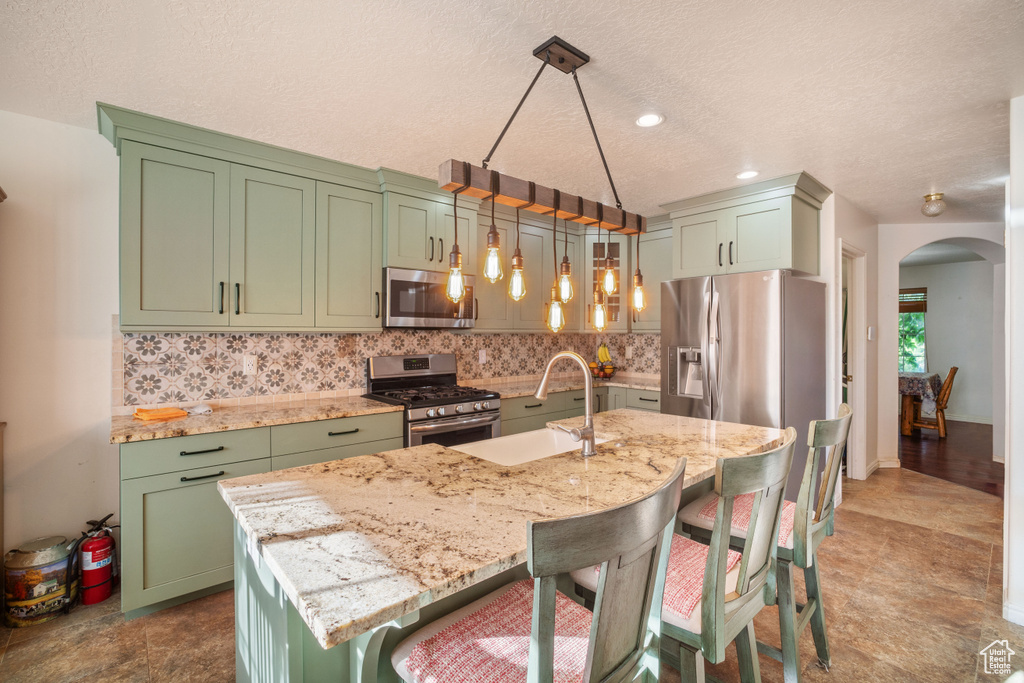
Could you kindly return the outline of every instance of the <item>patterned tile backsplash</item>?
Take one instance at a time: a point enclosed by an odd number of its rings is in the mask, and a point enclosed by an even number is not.
[[[542,374],[546,361],[557,351],[569,349],[595,360],[599,343],[606,342],[619,371],[650,374],[659,372],[660,334],[471,334],[439,330],[385,330],[379,333],[352,334],[244,333],[118,333],[115,319],[113,400],[115,412],[130,413],[135,406],[274,397],[270,400],[309,398],[311,393],[325,397],[363,392],[367,356],[425,353],[456,353],[460,380]],[[245,354],[257,355],[257,375],[247,375],[242,371]],[[479,350],[486,350],[486,363],[479,364]],[[625,359],[626,345],[632,346],[632,359]]]

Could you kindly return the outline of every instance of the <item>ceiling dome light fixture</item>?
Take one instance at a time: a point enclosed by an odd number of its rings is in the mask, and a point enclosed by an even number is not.
[[[944,193],[932,193],[924,196],[925,202],[921,208],[921,213],[928,217],[937,217],[945,211],[946,205],[943,199]]]
[[[636,125],[644,128],[657,126],[665,120],[664,116],[656,113],[650,113],[640,116],[636,121]]]
[[[753,178],[760,174],[755,170],[748,170],[738,173],[735,177],[742,180]]]

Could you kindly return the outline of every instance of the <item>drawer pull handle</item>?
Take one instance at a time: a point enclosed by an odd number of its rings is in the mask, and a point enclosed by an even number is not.
[[[180,479],[181,482],[194,481],[212,478],[222,476],[226,473],[222,470],[218,472],[213,474],[195,477],[188,477],[182,476]]]
[[[657,402],[660,400],[658,399],[649,398],[643,397],[638,397],[640,401],[653,402]]]
[[[179,455],[182,456],[186,456],[218,452],[225,450],[225,446],[219,446],[219,447],[190,452],[188,451],[181,451]]]
[[[544,404],[534,404],[532,405],[524,405],[524,409],[525,408],[529,409],[534,408],[540,407]]]
[[[335,436],[353,434],[359,432],[359,428],[349,430],[336,432],[328,432],[328,436]]]
[[[586,397],[574,397],[573,401],[584,401]]]

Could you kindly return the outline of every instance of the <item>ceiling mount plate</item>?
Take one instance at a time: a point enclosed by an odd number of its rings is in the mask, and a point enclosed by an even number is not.
[[[557,36],[553,36],[533,51],[533,56],[545,61],[547,52],[550,51],[551,59],[551,65],[565,73],[571,73],[573,69],[581,67],[589,62],[589,56],[571,45]]]

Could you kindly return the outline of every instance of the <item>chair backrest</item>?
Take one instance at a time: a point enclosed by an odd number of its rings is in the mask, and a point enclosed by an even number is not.
[[[718,459],[716,470],[715,492],[719,495],[718,507],[710,541],[702,595],[702,650],[706,658],[713,662],[723,662],[726,647],[765,604],[774,604],[776,591],[775,570],[778,538],[786,482],[791,468],[796,436],[795,428],[787,428],[780,445],[764,453],[742,457]],[[738,581],[734,592],[726,594],[726,578],[732,517],[735,498],[745,494],[754,494],[749,525],[742,545]]]
[[[834,497],[841,466],[841,462],[852,420],[852,410],[844,402],[838,409],[837,418],[830,420],[817,420],[810,423],[808,434],[809,451],[797,500],[794,527],[793,561],[798,567],[809,568],[813,562],[814,551],[824,536],[833,534]],[[825,461],[823,470],[819,467],[823,457]],[[817,474],[821,470],[820,485],[817,479]]]
[[[551,681],[553,676],[555,595],[555,576],[600,564],[584,682],[631,680],[644,663],[644,653],[651,647],[657,653],[658,641],[648,639],[648,625],[659,623],[673,523],[678,510],[686,459],[682,458],[666,481],[651,493],[613,508],[563,518],[528,522],[528,568],[535,581],[533,616],[528,681]]]
[[[936,399],[936,410],[945,410],[950,396],[954,378],[959,368],[953,365],[950,369],[941,387],[938,395]]]

